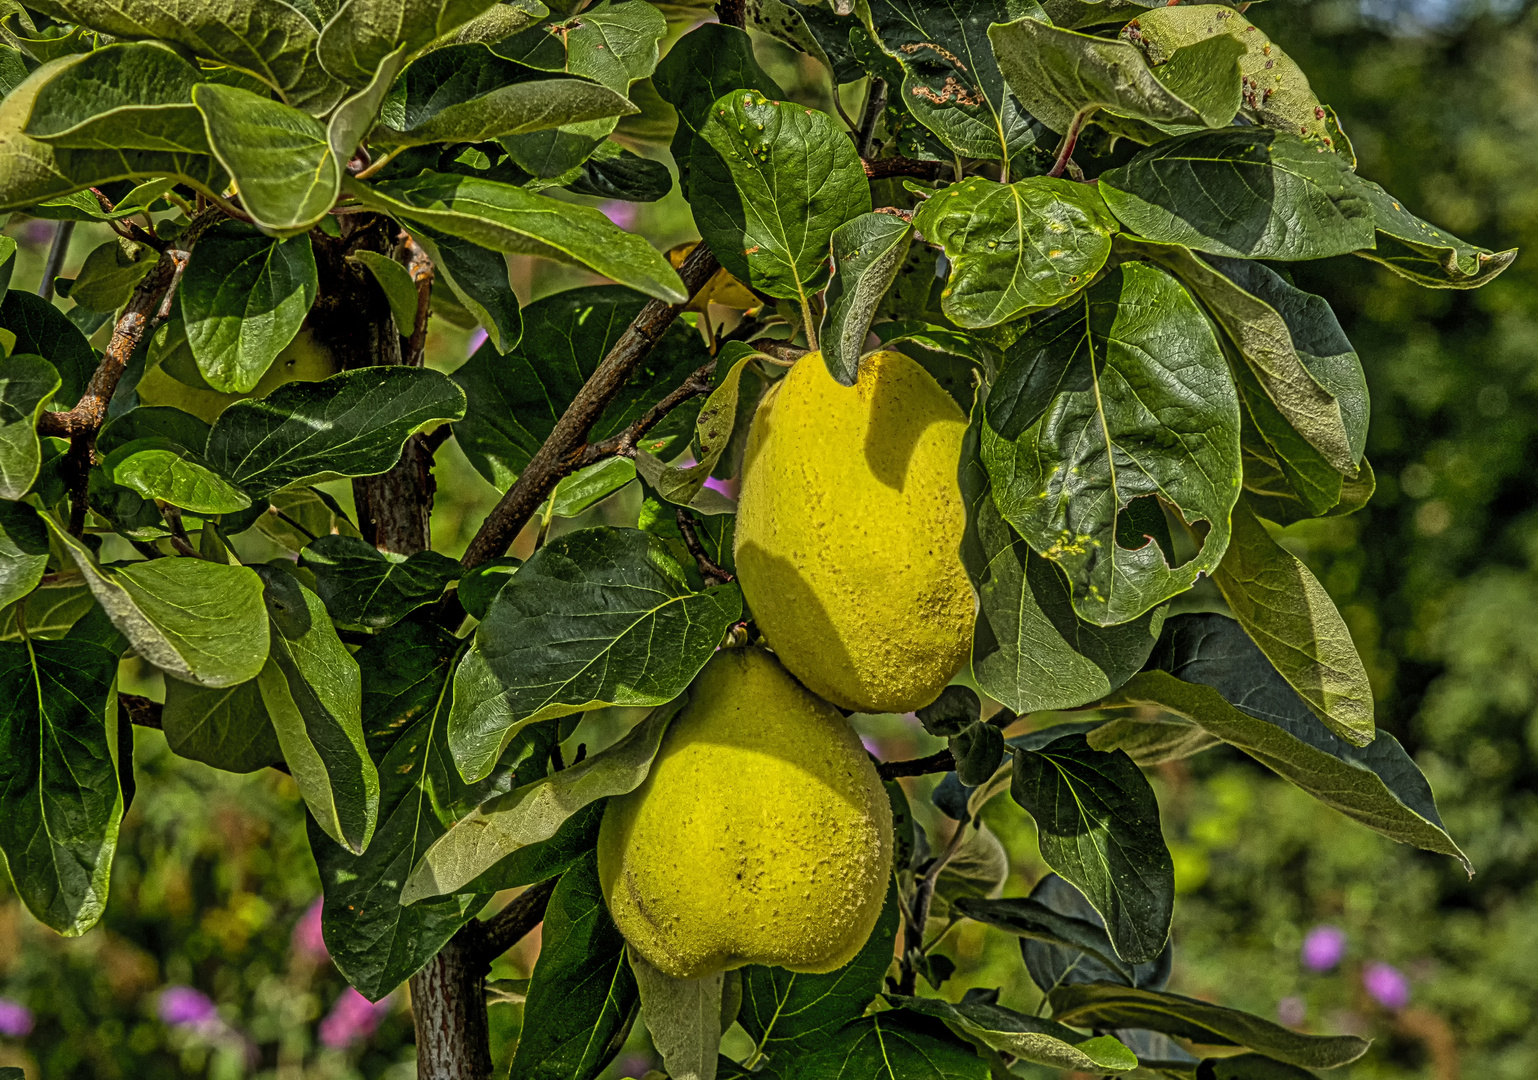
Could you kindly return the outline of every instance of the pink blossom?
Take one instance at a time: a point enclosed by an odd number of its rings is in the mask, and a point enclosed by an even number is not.
[[[1319,925],[1310,930],[1304,940],[1301,952],[1301,959],[1304,966],[1315,972],[1321,973],[1331,970],[1339,964],[1345,955],[1347,940],[1345,932],[1338,927],[1331,925]]]
[[[622,229],[631,229],[635,224],[639,215],[639,207],[635,203],[617,200],[611,200],[601,204],[599,208],[612,222]]]
[[[468,342],[467,355],[473,355],[488,339],[488,333],[485,328],[477,326],[471,334]]]
[[[321,1022],[318,1033],[321,1043],[331,1049],[344,1049],[371,1036],[382,1018],[392,1008],[388,998],[372,1003],[352,987],[347,987],[337,999],[330,1012]]]
[[[190,986],[174,985],[163,990],[159,997],[158,1010],[161,1020],[170,1026],[200,1029],[218,1026],[217,1007],[208,996]]]
[[[295,925],[292,936],[292,946],[297,956],[312,963],[320,963],[329,959],[329,952],[323,936],[322,917],[324,900],[317,898]]]
[[[1410,984],[1406,975],[1395,967],[1386,963],[1375,961],[1367,964],[1363,970],[1363,985],[1369,995],[1383,1007],[1397,1011],[1409,1003]]]
[[[18,1002],[7,998],[0,998],[0,1036],[18,1039],[26,1037],[34,1029],[34,1015],[30,1009]]]

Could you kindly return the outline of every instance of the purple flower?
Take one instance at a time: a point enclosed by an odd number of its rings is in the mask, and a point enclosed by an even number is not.
[[[1346,933],[1334,925],[1319,925],[1310,930],[1304,940],[1301,952],[1301,958],[1303,965],[1314,972],[1323,973],[1336,967],[1344,957],[1347,941]]]
[[[217,1023],[217,1008],[211,999],[196,989],[187,986],[175,985],[167,988],[160,994],[158,1009],[161,1020],[172,1027],[204,1028]]]
[[[26,1037],[32,1030],[34,1025],[34,1016],[30,1009],[16,1001],[6,998],[0,998],[0,1036],[18,1039]]]
[[[1369,995],[1383,1007],[1397,1011],[1409,1003],[1410,984],[1406,975],[1394,966],[1381,962],[1375,961],[1367,964],[1363,970],[1363,985]]]
[[[321,1043],[330,1049],[344,1049],[372,1035],[382,1018],[392,1008],[388,998],[373,1004],[352,987],[347,987],[337,999],[330,1012],[321,1022],[318,1033]]]
[[[329,959],[329,952],[323,936],[322,925],[323,900],[317,899],[295,925],[292,936],[292,946],[297,956],[312,963],[319,963]]]
[[[489,336],[486,330],[482,327],[477,326],[471,334],[468,343],[467,354],[472,355],[487,341]]]
[[[630,229],[635,223],[639,215],[639,208],[635,203],[616,200],[603,202],[599,208],[612,222],[622,229]]]
[[[1280,1000],[1277,1007],[1277,1014],[1281,1023],[1290,1027],[1297,1027],[1302,1025],[1306,1019],[1307,1009],[1306,1003],[1302,997],[1290,996]]]

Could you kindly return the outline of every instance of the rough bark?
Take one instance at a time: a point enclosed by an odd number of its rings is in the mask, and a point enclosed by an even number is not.
[[[489,968],[479,943],[479,924],[471,921],[426,966],[409,980],[417,1047],[417,1080],[488,1080],[492,1071],[484,981]]]

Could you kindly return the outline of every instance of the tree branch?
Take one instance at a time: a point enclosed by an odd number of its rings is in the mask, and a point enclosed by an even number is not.
[[[610,456],[633,456],[640,441],[672,411],[694,397],[708,395],[712,389],[712,378],[717,362],[713,359],[694,372],[681,384],[620,433],[583,448],[581,466],[585,467]]]
[[[954,771],[955,763],[951,750],[946,749],[923,758],[900,761],[877,763],[877,772],[884,780]]]
[[[716,7],[719,22],[723,24],[745,29],[745,0],[718,0]]]
[[[875,129],[885,109],[888,95],[888,87],[885,80],[877,77],[872,77],[857,138],[857,148],[862,160],[869,155],[874,139]]]
[[[939,179],[947,168],[949,163],[937,161],[922,161],[899,156],[870,159],[861,159],[867,177],[872,180],[899,176],[908,176],[933,181]]]
[[[478,950],[479,956],[488,965],[525,936],[542,921],[550,897],[559,878],[553,877],[530,886],[494,915],[480,924]]]
[[[465,568],[473,568],[502,555],[529,519],[562,478],[583,467],[587,436],[607,406],[685,306],[653,299],[643,307],[572,401],[532,460],[485,520],[461,560]],[[695,246],[678,271],[688,294],[692,297],[719,270],[719,264],[705,243]]]
[[[409,339],[407,354],[404,360],[405,366],[421,366],[424,356],[430,310],[430,295],[435,273],[435,268],[429,256],[408,234],[405,238],[405,249],[408,255],[408,271],[417,288],[417,305],[415,325]]]
[[[676,509],[677,523],[686,548],[694,558],[702,575],[707,581],[714,580],[721,584],[727,584],[735,580],[734,576],[715,563],[705,550],[697,534],[695,520],[686,508],[681,506]]]
[[[135,694],[118,693],[118,706],[120,722],[125,721],[135,726],[162,730],[163,704]]]

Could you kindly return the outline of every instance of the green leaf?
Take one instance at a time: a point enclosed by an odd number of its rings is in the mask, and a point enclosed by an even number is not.
[[[1160,831],[1158,803],[1144,775],[1124,752],[1102,753],[1090,748],[1083,735],[1064,735],[1033,749],[1016,745],[1011,796],[1035,818],[1043,859],[1086,897],[1103,917],[1118,956],[1132,964],[1157,958],[1168,940],[1174,897],[1174,865]]]
[[[401,48],[414,51],[470,22],[495,4],[495,0],[344,0],[324,26],[317,47],[319,62],[335,78],[355,86],[367,85],[386,56]]]
[[[1100,983],[1064,985],[1048,996],[1056,1020],[1075,1026],[1102,1028],[1144,1028],[1206,1044],[1246,1046],[1285,1062],[1309,1068],[1330,1069],[1349,1063],[1364,1055],[1370,1043],[1355,1036],[1318,1036],[1299,1033],[1247,1013],[1177,995]]]
[[[0,241],[0,297],[8,289],[15,267],[15,257],[18,246],[16,240],[11,237],[2,237]]]
[[[664,257],[642,238],[619,229],[600,210],[561,202],[508,185],[477,178],[424,171],[416,177],[369,186],[347,179],[345,189],[361,203],[389,214],[410,225],[425,225],[495,251],[539,256],[568,264],[582,266],[671,303],[683,303],[687,298],[680,279]]]
[[[960,552],[979,600],[979,615],[973,632],[972,671],[980,689],[1018,714],[1077,707],[1105,695],[1140,670],[1155,643],[1162,620],[1162,608],[1106,629],[1081,618],[1074,610],[1069,582],[1060,568],[1031,550],[994,506],[988,475],[978,455],[982,407],[978,404],[963,444],[960,484],[968,518]]]
[[[322,602],[286,569],[262,568],[263,600],[270,622],[270,654],[257,679],[262,701],[271,719],[286,762],[315,823],[328,837],[355,853],[362,853],[368,846],[377,824],[381,788],[377,771],[366,750],[361,721],[361,679],[358,664],[339,638]]]
[[[724,973],[720,972],[695,979],[676,979],[658,970],[632,949],[629,958],[639,994],[642,1015],[649,1035],[667,1073],[674,1080],[714,1080],[720,1057],[718,1050],[723,1026],[722,1009]]]
[[[693,139],[710,115],[712,107],[722,95],[740,88],[756,90],[772,99],[783,99],[785,95],[778,85],[757,63],[750,38],[744,30],[719,23],[705,23],[679,39],[659,64],[652,81],[657,93],[677,110],[678,121],[671,145],[672,156],[678,167],[681,187],[688,191]]]
[[[531,976],[520,1039],[511,1068],[510,1080],[592,1080],[622,1048],[640,999],[635,977],[627,962],[625,941],[610,917],[598,876],[595,855],[589,855],[564,872],[546,908],[539,957]]]
[[[467,23],[435,40],[427,48],[432,49],[473,42],[497,42],[515,33],[531,22],[549,16],[550,10],[539,0],[501,0]]]
[[[1254,128],[1232,128],[1175,137],[1141,152],[1127,164],[1100,176],[1097,188],[1111,210],[1129,231],[1154,241],[1230,257],[1287,260],[1314,259],[1371,248],[1374,243],[1374,208],[1346,162],[1293,134]]]
[[[197,417],[172,407],[162,406],[139,406],[111,419],[98,435],[96,449],[98,454],[109,455],[131,442],[146,439],[162,439],[193,452],[199,451],[206,445],[209,425]]]
[[[88,548],[43,516],[54,538],[74,561],[100,605],[141,658],[175,678],[207,687],[231,686],[254,678],[267,658],[265,617],[262,606],[260,578],[251,569],[180,557],[162,558],[114,567],[100,567]]]
[[[915,214],[914,225],[930,242],[942,245],[952,264],[949,280],[941,295],[944,313],[964,327],[983,327],[1005,322],[1021,314],[1051,306],[1083,288],[1106,262],[1117,225],[1093,187],[1060,178],[1036,177],[1005,186],[978,176],[934,194]]]
[[[974,996],[975,992],[971,991],[958,1005],[941,999],[886,995],[891,1004],[943,1021],[952,1028],[994,1050],[1010,1054],[1015,1058],[1054,1068],[1088,1073],[1125,1072],[1137,1068],[1138,1060],[1135,1054],[1111,1035],[1087,1036],[1053,1021],[1020,1013]]]
[[[552,72],[563,72],[593,80],[620,95],[627,94],[632,81],[650,76],[658,64],[658,45],[667,32],[666,18],[651,4],[636,0],[615,4],[605,1],[581,11],[581,15],[528,29],[493,46],[497,54],[531,67]]]
[[[79,24],[126,40],[156,39],[185,47],[197,56],[247,71],[278,91],[287,103],[318,116],[335,105],[343,89],[321,69],[314,52],[318,35],[315,27],[297,10],[281,0],[40,0],[30,6],[56,19]]]
[[[635,463],[627,458],[616,456],[598,462],[562,479],[541,509],[552,517],[574,518],[633,480],[636,475]]]
[[[1400,202],[1375,183],[1356,178],[1356,191],[1370,206],[1376,230],[1390,241],[1387,245],[1380,240],[1377,251],[1358,251],[1363,257],[1381,263],[1402,276],[1423,286],[1434,288],[1469,289],[1480,287],[1494,278],[1516,259],[1517,249],[1498,252],[1467,243],[1433,226],[1406,210]]]
[[[741,617],[741,593],[734,584],[695,592],[663,541],[639,530],[596,528],[568,534],[541,547],[498,594],[455,678],[454,710],[450,722],[450,744],[462,774],[471,779],[483,775],[501,746],[523,725],[604,705],[648,706],[676,699],[716,649],[731,624]]]
[[[0,210],[32,207],[120,179],[172,179],[205,193],[218,193],[228,185],[228,177],[215,158],[202,154],[126,149],[73,149],[51,145],[24,133],[38,95],[58,71],[72,63],[68,57],[42,65],[0,103]],[[105,217],[94,197],[87,195],[73,203],[59,216],[75,220]]]
[[[670,467],[664,464],[658,456],[643,448],[637,448],[634,462],[636,470],[663,500],[688,507],[694,503],[727,448],[738,425],[740,388],[744,367],[760,354],[749,352],[734,363],[701,408],[697,420],[692,464]],[[711,512],[702,506],[702,512]]]
[[[49,555],[48,531],[35,510],[29,504],[0,500],[0,607],[5,607],[28,595],[36,588],[44,573]]]
[[[51,364],[36,355],[14,354],[0,358],[0,499],[17,500],[24,496],[37,478],[42,458],[42,450],[36,427],[39,417],[60,385],[59,374]]]
[[[566,185],[566,190],[603,199],[640,202],[653,202],[667,195],[673,188],[672,174],[662,162],[641,157],[611,141],[606,141],[582,164],[579,176]]]
[[[1355,471],[1365,445],[1368,415],[1366,382],[1358,360],[1326,300],[1296,289],[1265,265],[1247,260],[1200,258],[1185,249],[1151,245],[1137,246],[1187,283],[1228,335],[1279,414],[1336,470],[1346,475]]]
[[[316,225],[336,201],[344,166],[333,151],[325,128],[305,112],[236,87],[203,84],[193,89],[193,101],[203,115],[212,152],[232,177],[239,190],[242,207],[262,230],[277,236],[297,235]]]
[[[436,142],[481,142],[501,136],[543,131],[570,124],[637,112],[623,93],[583,79],[544,77],[541,72],[496,55],[480,43],[443,48],[418,59],[407,68],[385,99],[375,140],[398,149]]]
[[[455,425],[455,438],[479,473],[503,490],[522,472],[570,403],[647,302],[644,296],[618,286],[589,286],[557,293],[530,304],[522,313],[523,336],[501,353],[489,339],[451,376],[463,390],[468,404],[464,420]],[[617,393],[590,432],[589,439],[600,440],[612,436],[639,418],[652,403],[711,359],[698,334],[676,321],[651,349],[646,362]]]
[[[1130,717],[1111,720],[1094,728],[1086,733],[1090,746],[1100,751],[1124,750],[1139,766],[1148,767],[1185,759],[1218,745],[1221,741],[1200,727],[1174,714],[1160,711],[1154,718]]]
[[[116,757],[116,682],[118,655],[85,641],[29,641],[0,643],[0,833],[0,844],[17,894],[35,917],[64,936],[81,935],[99,920],[106,906],[111,865],[124,808]]]
[[[1203,313],[1172,277],[1144,263],[1119,266],[1069,306],[1037,322],[1012,345],[985,407],[980,454],[993,484],[991,497],[1000,514],[1037,552],[1053,560],[1069,575],[1075,610],[1086,620],[1106,627],[1130,620],[1189,587],[1217,564],[1228,544],[1230,511],[1240,491],[1239,406],[1222,352]],[[1210,526],[1199,553],[1178,567],[1153,539],[1165,528],[1159,502],[1180,513],[1189,524],[1204,519]]]
[[[456,421],[464,414],[463,394],[447,377],[430,370],[396,366],[348,370],[321,381],[284,383],[264,399],[236,401],[220,414],[209,435],[206,456],[210,466],[255,497],[267,496],[280,488],[342,476],[374,475],[387,471],[398,459],[405,440],[415,431],[429,424]]]
[[[54,199],[47,200],[32,209],[38,216],[63,220],[90,221],[113,221],[160,206],[166,206],[160,198],[179,181],[177,177],[159,177],[138,183],[110,209],[103,208],[93,193],[80,191]]]
[[[1295,1066],[1259,1054],[1247,1053],[1230,1057],[1208,1058],[1201,1063],[1202,1076],[1210,1075],[1213,1080],[1316,1080],[1315,1074]]]
[[[1233,513],[1233,539],[1213,578],[1239,623],[1276,669],[1316,715],[1337,735],[1358,746],[1371,742],[1374,732],[1372,689],[1349,630],[1331,598],[1302,561],[1278,545],[1242,500]]]
[[[357,262],[369,271],[385,296],[400,335],[409,337],[415,329],[418,297],[416,285],[407,269],[399,261],[379,252],[361,249],[347,257]]]
[[[1216,38],[1209,44],[1191,46],[1201,54],[1186,58],[1177,53],[1164,68],[1150,68],[1142,52],[1130,43],[1077,33],[1029,17],[989,28],[988,34],[1006,81],[1027,111],[1055,131],[1067,133],[1076,117],[1101,108],[1125,117],[1159,123],[1223,128],[1231,123],[1241,104],[1238,57],[1244,54],[1244,44],[1229,38]]]
[[[25,620],[26,638],[51,640],[63,637],[74,624],[97,605],[89,588],[71,575],[55,581],[44,581],[26,596],[0,611],[0,640],[11,641],[24,640],[18,614]]]
[[[107,456],[102,467],[112,482],[134,491],[147,501],[160,501],[198,515],[234,513],[251,505],[251,499],[200,462],[196,455],[166,439],[133,440]]]
[[[554,837],[566,821],[597,800],[634,791],[645,780],[669,722],[683,704],[682,700],[657,709],[613,745],[582,762],[489,800],[462,818],[437,841],[413,868],[401,892],[401,903],[410,905],[427,898],[458,892],[511,854]]]
[[[40,356],[55,367],[60,384],[54,395],[55,408],[67,408],[76,403],[97,365],[97,355],[85,338],[64,313],[48,301],[31,292],[11,289],[0,300],[0,327],[16,337],[10,351],[13,358],[28,354]]]
[[[87,256],[69,291],[71,299],[79,306],[101,312],[112,312],[128,301],[137,285],[158,264],[157,254],[148,248],[114,239],[95,248]]]
[[[363,723],[371,757],[377,764],[380,780],[378,826],[366,852],[357,856],[335,843],[312,823],[309,836],[324,890],[323,926],[330,955],[356,989],[376,1001],[421,967],[484,904],[490,890],[477,888],[431,903],[403,907],[398,895],[411,866],[455,818],[483,799],[544,773],[551,735],[538,729],[512,745],[490,778],[469,788],[459,778],[445,748],[447,678],[462,646],[451,634],[423,623],[407,622],[373,637],[355,654],[363,679]]]
[[[455,295],[487,331],[488,339],[496,349],[511,350],[517,343],[522,333],[522,319],[518,300],[510,285],[507,261],[503,255],[458,238],[436,233],[419,225],[412,229],[414,236],[433,261],[438,276],[447,283]]]
[[[1243,751],[1331,807],[1394,840],[1456,857],[1472,875],[1472,865],[1446,832],[1426,778],[1394,737],[1381,729],[1366,747],[1356,747],[1335,735],[1309,709],[1234,620],[1216,614],[1186,614],[1168,620],[1147,669],[1102,703],[1106,707],[1154,705],[1185,717]]]
[[[958,1039],[940,1022],[905,1009],[895,1009],[859,1019],[843,1028],[817,1050],[780,1070],[765,1070],[774,1080],[986,1080],[990,1075],[989,1064],[972,1046]]]
[[[255,680],[217,689],[194,686],[177,680],[166,680],[162,724],[168,746],[174,753],[229,772],[248,773],[283,761],[282,751]]]
[[[826,310],[818,336],[824,361],[836,381],[845,386],[855,385],[859,361],[877,309],[904,264],[915,228],[905,219],[891,214],[869,213],[855,218],[836,228],[831,235],[832,276],[825,293]]]
[[[407,556],[381,551],[358,537],[322,536],[304,549],[299,563],[315,575],[315,590],[338,622],[375,628],[389,627],[417,608],[436,600],[451,581],[457,580],[463,569],[457,561],[429,549]]]
[[[105,150],[132,149],[207,154],[209,147],[201,117],[192,104],[191,89],[202,80],[198,71],[173,49],[161,43],[114,44],[71,58],[40,89],[24,128],[27,135],[59,148]]]
[[[828,258],[830,237],[837,227],[872,208],[869,185],[853,143],[827,114],[745,91],[731,91],[716,101],[697,133],[690,152],[689,199],[701,234],[726,270],[752,288],[779,297],[807,302]]]
[[[1006,22],[1021,15],[1042,18],[1040,7],[1033,3],[1013,4],[1005,0],[872,0],[869,6],[871,30],[882,51],[902,68],[900,99],[907,110],[956,154],[1008,162],[1034,145],[1042,129],[1006,86],[987,35],[991,24]]]
[[[238,221],[228,220],[218,223],[199,240],[178,288],[178,299],[189,345],[201,375],[211,388],[224,393],[248,393],[258,384],[280,352],[294,339],[318,293],[317,269],[309,237],[301,235],[284,240],[273,239]]]
[[[754,0],[746,9],[752,26],[813,57],[827,68],[836,86],[858,81],[867,74],[856,59],[850,45],[850,30],[860,28],[857,19],[850,17],[848,6],[803,2],[799,0]]]
[[[859,1019],[882,988],[885,975],[891,965],[899,923],[899,901],[895,883],[889,886],[885,904],[867,941],[855,958],[843,967],[824,974],[795,973],[784,968],[751,965],[742,969],[742,1006],[737,1018],[772,1070],[779,1065],[790,1066],[806,1054],[812,1053],[844,1026]]]

